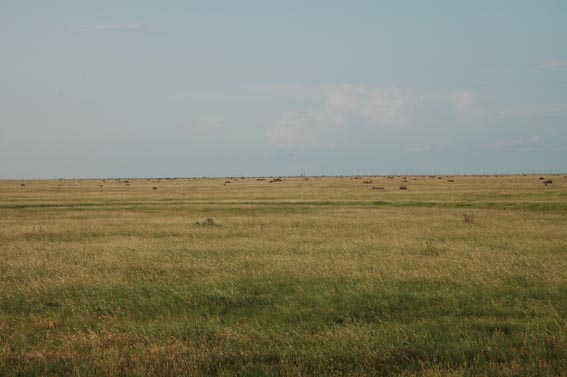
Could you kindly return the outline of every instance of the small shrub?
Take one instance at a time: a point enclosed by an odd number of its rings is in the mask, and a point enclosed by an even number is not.
[[[372,180],[367,180],[362,182],[364,183],[362,184],[371,184],[372,182]]]
[[[155,187],[152,187],[153,190],[157,190],[157,187],[153,186]]]
[[[373,186],[372,189],[377,190],[384,190],[384,187]]]
[[[449,179],[448,182],[452,183],[455,182],[453,179]]]
[[[550,178],[549,180],[546,180],[543,182],[546,186],[548,184],[552,184],[553,182]]]
[[[472,223],[474,222],[474,218],[473,214],[465,214],[463,215],[464,219],[464,223]]]
[[[195,224],[199,226],[210,226],[217,225],[217,224],[214,220],[214,219],[209,217],[202,221],[201,222],[197,221]]]
[[[408,186],[402,185],[398,188],[401,190],[407,190],[408,188],[406,187]]]

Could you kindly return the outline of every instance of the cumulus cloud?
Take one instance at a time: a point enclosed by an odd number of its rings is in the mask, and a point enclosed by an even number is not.
[[[271,144],[278,147],[327,146],[335,145],[332,136],[341,127],[355,127],[359,125],[385,127],[405,123],[411,110],[411,95],[406,91],[396,88],[379,88],[351,85],[339,85],[335,86],[322,86],[313,88],[287,87],[284,94],[303,96],[312,96],[318,93],[323,99],[322,107],[301,112],[293,111],[286,112],[269,132],[269,139]]]
[[[321,114],[307,112],[303,113],[288,111],[283,115],[275,126],[271,130],[269,134],[269,139],[272,145],[283,148],[290,147],[303,147],[309,140],[311,135],[315,129],[320,128]]]
[[[567,66],[567,59],[552,59],[554,60],[549,60],[545,62],[542,66],[542,67],[547,68],[554,68],[563,67]]]
[[[307,110],[292,109],[281,116],[279,120],[268,132],[268,138],[271,145],[282,148],[334,146],[340,142],[341,138],[364,128],[385,128],[411,124],[420,119],[415,114],[430,114],[433,109],[450,116],[456,116],[455,123],[466,124],[484,119],[485,113],[479,104],[477,93],[467,89],[439,92],[418,91],[393,87],[387,88],[346,84],[344,85],[309,86],[281,86],[256,88],[257,92],[266,95],[280,95],[304,101]],[[428,150],[420,148],[410,152],[423,152]]]
[[[455,109],[459,114],[464,115],[470,117],[477,117],[482,115],[482,111],[478,103],[477,95],[475,92],[468,90],[458,90],[451,93],[450,98],[453,104]]]
[[[410,109],[409,100],[409,96],[401,90],[396,88],[389,88],[385,89],[348,85],[343,85],[331,88],[327,92],[327,109],[331,112],[339,116],[350,114],[367,119],[378,125],[388,125],[405,122],[408,113]]]
[[[136,31],[144,28],[144,24],[91,24],[87,25],[83,24],[84,25],[71,25],[67,27],[67,30],[71,32],[127,32]]]

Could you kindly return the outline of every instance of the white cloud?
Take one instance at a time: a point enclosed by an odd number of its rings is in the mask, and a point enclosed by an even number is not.
[[[278,147],[296,147],[303,146],[306,142],[308,129],[306,127],[310,117],[310,114],[303,114],[291,111],[287,111],[280,119],[276,125],[270,130],[269,137],[271,144]]]
[[[289,111],[283,115],[275,126],[270,131],[268,135],[269,140],[272,145],[279,148],[299,148],[308,146],[318,148],[329,148],[334,147],[338,122],[331,117],[324,111],[301,112]]]
[[[89,25],[72,25],[66,28],[68,31],[75,32],[123,32],[136,31],[144,28],[144,24],[91,24]]]
[[[563,67],[567,66],[567,59],[552,59],[554,60],[549,60],[545,62],[542,66],[542,67],[547,68],[554,68]]]
[[[358,116],[371,121],[375,124],[382,126],[405,122],[410,108],[410,99],[408,94],[397,88],[389,88],[385,89],[348,85],[343,85],[327,89],[327,109],[332,113],[340,117],[348,114]]]
[[[355,127],[361,125],[382,127],[405,123],[411,110],[411,95],[406,91],[396,88],[378,88],[350,85],[340,85],[336,86],[298,87],[286,87],[278,93],[301,98],[319,96],[322,101],[322,107],[301,112],[295,111],[287,111],[269,132],[268,137],[271,144],[281,148],[288,148],[309,146],[314,147],[326,147],[333,146],[339,129],[346,127]]]
[[[450,93],[450,98],[456,111],[461,115],[470,118],[477,118],[483,115],[483,112],[478,103],[478,97],[476,93],[472,91],[468,90],[458,90]]]

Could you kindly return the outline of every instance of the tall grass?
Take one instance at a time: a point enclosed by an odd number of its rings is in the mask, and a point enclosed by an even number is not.
[[[454,182],[413,176],[408,190],[399,190],[399,181],[382,177],[363,177],[385,188],[379,191],[350,178],[284,179],[277,184],[253,179],[216,180],[129,180],[130,187],[119,181],[25,181],[0,181],[0,375],[218,375],[223,376],[378,375],[502,375],[567,375],[567,178],[553,177],[554,184],[546,187],[534,176],[502,177],[456,177]]]

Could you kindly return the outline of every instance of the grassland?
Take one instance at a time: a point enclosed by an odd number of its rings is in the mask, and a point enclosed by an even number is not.
[[[567,376],[567,176],[546,176],[554,182],[545,186],[538,175],[469,177],[386,177],[284,178],[281,182],[251,178],[233,179],[0,181],[0,376],[62,375],[135,375],[139,376],[196,375],[246,376],[393,375],[459,376],[478,375],[511,376]]]

